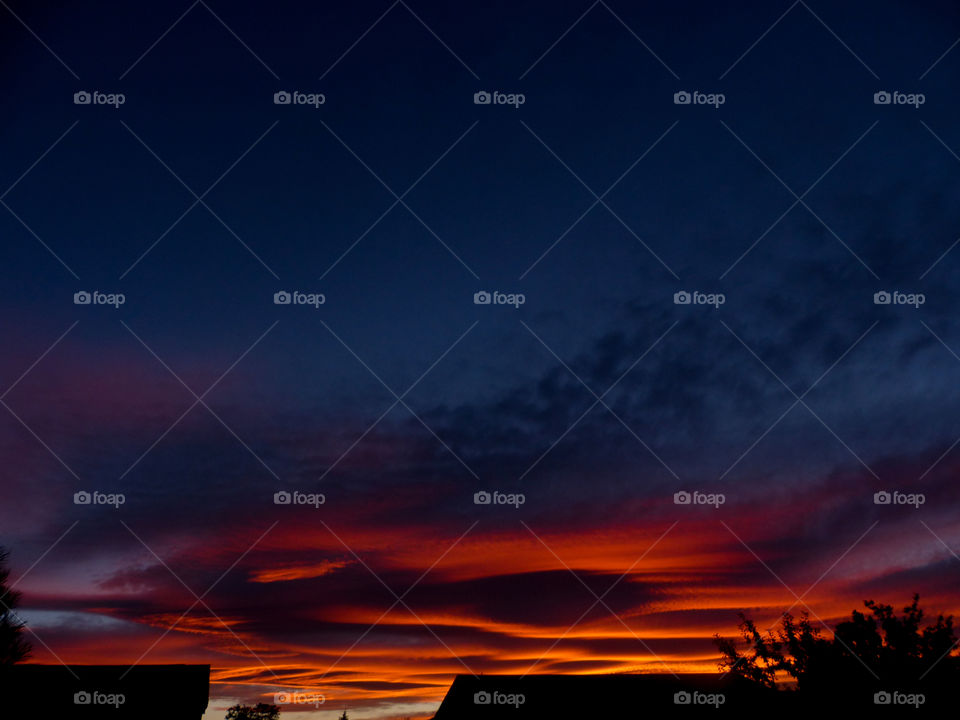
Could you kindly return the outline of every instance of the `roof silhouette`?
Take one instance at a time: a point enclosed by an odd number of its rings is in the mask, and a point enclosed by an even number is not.
[[[200,720],[208,705],[210,665],[93,665],[53,665],[24,664],[0,669],[0,717],[76,718],[80,720],[109,717],[115,720]]]
[[[943,717],[948,706],[955,708],[955,703],[945,698],[927,698],[919,708],[897,704],[896,699],[888,705],[874,695],[883,689],[861,687],[813,696],[787,690],[772,690],[732,675],[708,674],[617,674],[613,675],[457,675],[434,716],[434,720],[556,720],[598,718],[711,718],[730,717],[747,718],[768,717],[772,719],[802,717],[806,720],[820,713],[853,717]]]

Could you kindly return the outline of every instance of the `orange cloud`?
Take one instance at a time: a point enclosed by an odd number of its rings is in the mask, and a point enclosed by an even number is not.
[[[282,582],[320,577],[352,564],[348,561],[344,560],[331,561],[325,560],[314,564],[256,570],[250,573],[249,578],[252,582],[263,583]]]

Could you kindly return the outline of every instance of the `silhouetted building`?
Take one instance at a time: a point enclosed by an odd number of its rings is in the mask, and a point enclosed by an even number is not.
[[[210,665],[153,665],[119,666],[75,665],[68,666],[23,664],[0,670],[0,718],[38,718],[90,720],[108,718],[118,720],[200,720],[208,705]]]
[[[638,720],[649,718],[768,718],[775,720],[815,717],[822,714],[826,717],[948,717],[944,712],[949,708],[955,716],[956,705],[950,697],[918,697],[914,694],[892,688],[888,690],[874,688],[828,693],[815,697],[793,691],[768,689],[730,675],[708,674],[619,674],[615,675],[530,675],[526,676],[488,675],[457,675],[433,720],[574,720],[634,718]]]
[[[750,687],[733,677],[722,678],[715,674],[680,675],[644,674],[617,674],[613,675],[534,675],[522,676],[488,675],[481,676],[457,675],[435,716],[435,720],[491,720],[498,717],[525,720],[532,718],[576,718],[663,717],[663,712],[670,712],[670,717],[691,715],[713,717],[733,711],[743,715],[773,693],[760,688]]]

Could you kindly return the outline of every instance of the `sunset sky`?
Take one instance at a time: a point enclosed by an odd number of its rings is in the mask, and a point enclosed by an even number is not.
[[[284,705],[302,719],[430,717],[456,673],[715,672],[714,632],[734,636],[741,609],[768,627],[787,609],[831,625],[870,598],[902,607],[916,591],[928,612],[960,612],[960,447],[960,99],[960,12],[954,3],[730,2],[294,2],[59,3],[4,0],[0,6],[0,545],[8,547],[38,663],[210,663],[210,720],[236,702],[272,701],[279,690],[323,693],[324,706]],[[281,291],[324,295],[323,305],[274,304]],[[74,304],[75,293],[123,294],[123,305]],[[324,94],[323,104],[274,104],[275,93]],[[474,103],[475,93],[523,94],[523,105]],[[722,305],[674,303],[682,291],[724,295]],[[475,304],[475,293],[523,294],[523,304]],[[523,504],[475,504],[475,493],[523,494]],[[82,91],[124,96],[122,105],[73,102]],[[676,104],[675,93],[696,91],[723,104]],[[96,491],[123,504],[76,504],[75,493]],[[276,504],[274,494],[298,492],[323,504]],[[714,497],[716,504],[677,504],[679,491]]]

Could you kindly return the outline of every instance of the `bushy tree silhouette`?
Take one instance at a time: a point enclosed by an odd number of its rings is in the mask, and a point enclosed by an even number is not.
[[[226,715],[226,720],[279,720],[280,708],[276,705],[263,703],[259,703],[255,706],[250,706],[238,704],[229,708]]]
[[[768,687],[774,687],[778,681],[792,679],[798,692],[817,693],[840,687],[847,689],[859,687],[946,687],[960,680],[960,659],[952,654],[957,644],[952,616],[939,615],[932,624],[922,626],[924,614],[919,605],[919,595],[914,595],[911,604],[898,616],[892,607],[869,600],[864,603],[870,614],[854,610],[850,619],[837,624],[832,637],[825,637],[820,628],[813,625],[805,611],[798,620],[788,613],[783,615],[777,632],[760,633],[754,622],[741,613],[739,628],[746,648],[741,650],[737,641],[716,635],[715,642],[721,653],[720,670]]]
[[[32,646],[24,637],[25,624],[15,615],[14,610],[18,606],[21,596],[19,592],[13,590],[8,586],[9,570],[5,565],[10,553],[0,546],[0,666],[7,666],[27,659],[31,652]]]

